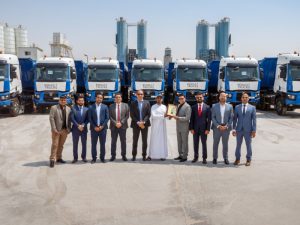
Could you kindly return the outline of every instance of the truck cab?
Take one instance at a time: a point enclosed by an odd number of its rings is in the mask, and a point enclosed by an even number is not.
[[[0,54],[0,109],[8,109],[11,116],[17,116],[22,111],[22,107],[21,98],[22,90],[21,73],[20,68],[19,61],[16,55],[8,54]]]
[[[218,92],[223,91],[227,92],[227,102],[228,102],[234,105],[241,103],[241,96],[243,92],[248,93],[250,99],[249,102],[255,105],[259,102],[259,95],[260,85],[258,61],[256,59],[249,57],[228,57],[224,58],[223,56],[220,61],[219,67],[218,80],[218,86],[217,88]]]
[[[76,91],[76,72],[74,60],[72,58],[62,57],[43,57],[37,61],[35,69],[35,78],[34,82],[35,88],[34,103],[37,109],[39,110],[49,106],[57,104],[60,96],[67,96],[67,102],[69,105],[73,104],[74,98]]]
[[[155,60],[147,59],[139,59],[133,61],[131,72],[131,81],[130,96],[130,100],[133,101],[137,100],[136,93],[137,90],[144,90],[144,99],[149,101],[154,104],[156,96],[160,94],[160,95],[164,96],[165,89],[164,72],[163,63],[159,60],[153,59]]]
[[[208,92],[208,87],[207,64],[202,60],[188,60],[184,59],[182,60],[178,60],[175,62],[174,69],[172,72],[173,84],[173,91],[174,101],[178,103],[178,96],[182,93],[185,97],[187,102],[191,103],[195,103],[196,99],[195,98],[195,93],[199,92],[203,93],[205,100],[207,100]]]
[[[95,102],[96,98],[96,94],[101,93],[103,96],[103,102],[109,104],[114,102],[114,97],[116,93],[120,92],[121,88],[121,77],[119,63],[117,60],[107,59],[103,59],[97,60],[96,58],[88,62],[88,69],[86,75],[85,83],[87,96],[87,100],[90,104]]]
[[[300,58],[299,54],[279,54],[277,60],[276,71],[274,85],[273,89],[275,94],[275,109],[279,115],[284,115],[287,111],[291,111],[297,108],[300,108]]]

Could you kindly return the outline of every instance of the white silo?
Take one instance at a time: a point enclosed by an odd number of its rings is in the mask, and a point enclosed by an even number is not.
[[[4,29],[4,52],[7,54],[16,54],[15,37],[15,35],[14,28],[8,26],[8,24],[5,24]]]
[[[0,52],[4,53],[4,27],[1,23],[0,26]]]
[[[28,47],[28,33],[26,29],[25,29],[20,25],[16,28],[14,28],[15,32],[15,38],[16,50],[18,53],[18,48],[21,47]]]

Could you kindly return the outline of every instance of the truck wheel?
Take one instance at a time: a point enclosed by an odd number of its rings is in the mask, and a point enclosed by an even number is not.
[[[9,110],[9,114],[13,117],[15,117],[19,115],[20,111],[20,103],[18,99],[16,98],[17,99],[13,99]]]
[[[285,115],[287,111],[287,107],[285,106],[284,105],[282,98],[277,98],[276,101],[276,111],[278,115]]]

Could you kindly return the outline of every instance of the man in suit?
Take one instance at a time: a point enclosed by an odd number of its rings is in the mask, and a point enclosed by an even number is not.
[[[72,130],[73,148],[73,155],[74,159],[73,159],[72,163],[76,163],[78,160],[78,146],[79,138],[81,138],[82,147],[82,151],[81,155],[82,161],[86,163],[87,162],[86,157],[87,134],[88,130],[87,131],[88,117],[88,108],[84,106],[84,96],[78,96],[76,102],[77,104],[72,108],[71,113]]]
[[[203,102],[204,98],[202,93],[198,91],[195,96],[197,103],[192,107],[192,111],[191,116],[189,127],[190,130],[193,135],[194,145],[194,158],[191,163],[193,163],[197,162],[199,157],[199,140],[201,137],[202,149],[202,162],[203,164],[207,164],[207,135],[208,135],[210,131],[211,121],[211,111],[209,106]]]
[[[132,102],[130,106],[130,115],[132,120],[131,123],[131,127],[133,130],[133,137],[132,156],[132,161],[136,160],[138,141],[140,133],[141,133],[142,137],[142,151],[143,161],[146,161],[147,147],[148,128],[150,125],[151,107],[149,101],[143,99],[145,93],[141,90],[136,91],[137,101]]]
[[[223,156],[224,162],[227,166],[229,164],[228,157],[228,142],[231,129],[232,131],[233,111],[233,106],[227,103],[226,102],[227,97],[225,92],[220,92],[219,97],[219,103],[214,104],[212,108],[212,127],[211,127],[213,131],[213,164],[217,164],[218,154],[218,148],[221,137],[222,138],[223,152]]]
[[[64,144],[67,137],[68,133],[70,133],[71,128],[71,124],[69,119],[69,115],[71,110],[67,105],[67,103],[66,96],[60,96],[59,103],[60,104],[52,106],[50,111],[49,118],[51,127],[52,135],[52,142],[50,160],[50,167],[53,168],[55,163],[55,161],[61,163],[65,163],[65,162],[62,158],[62,153]]]
[[[183,162],[187,161],[189,147],[188,149],[189,122],[191,115],[191,109],[190,105],[186,102],[185,97],[182,93],[178,98],[179,100],[179,105],[177,109],[176,116],[170,116],[175,119],[176,119],[176,126],[177,136],[178,150],[179,156],[173,159],[175,160],[179,160],[179,162]]]
[[[247,151],[246,160],[247,160],[245,165],[250,167],[252,156],[252,149],[251,144],[252,140],[256,135],[256,108],[248,103],[249,99],[249,95],[247,93],[243,93],[241,98],[242,102],[243,103],[236,106],[234,111],[233,126],[233,136],[236,136],[237,142],[236,150],[235,154],[236,158],[234,165],[238,165],[240,163],[241,151],[241,147],[243,140],[244,139],[245,139]]]
[[[110,118],[111,140],[111,157],[110,161],[114,161],[116,157],[116,147],[118,135],[119,135],[121,144],[121,153],[123,161],[127,161],[126,152],[126,133],[128,126],[129,111],[129,107],[128,104],[122,102],[122,95],[118,92],[115,96],[115,103],[110,106],[109,111]]]
[[[88,115],[89,117],[90,127],[91,133],[92,151],[92,158],[91,162],[93,165],[96,161],[97,157],[97,148],[96,150],[98,140],[99,138],[100,144],[100,159],[102,163],[105,163],[105,150],[106,136],[108,127],[107,124],[109,120],[109,112],[108,107],[104,104],[102,103],[103,99],[103,95],[101,94],[97,94],[96,97],[96,103],[91,106],[90,106]]]

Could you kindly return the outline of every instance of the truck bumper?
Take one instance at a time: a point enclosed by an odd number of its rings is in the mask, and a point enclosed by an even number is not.
[[[11,104],[11,100],[0,100],[0,108],[3,108],[1,107],[5,108],[9,107]]]
[[[226,91],[227,95],[227,102],[229,103],[236,104],[240,104],[241,102],[241,98],[243,91],[236,92],[230,91]],[[258,104],[260,100],[259,92],[251,91],[252,92],[246,91],[245,91],[249,96],[249,103]]]

